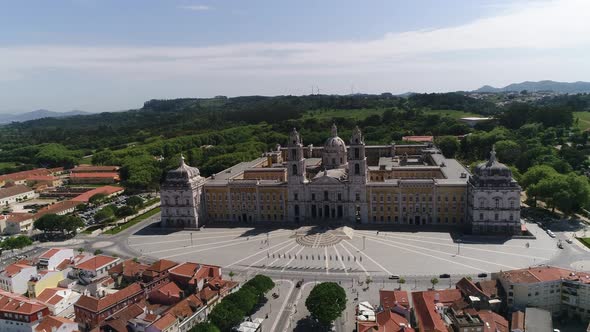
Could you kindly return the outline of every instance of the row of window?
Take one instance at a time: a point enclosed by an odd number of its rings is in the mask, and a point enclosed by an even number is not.
[[[266,199],[266,201],[276,201],[278,195],[278,200],[281,201],[283,200],[283,194],[276,195],[274,192],[272,195],[268,193],[257,195],[254,193],[231,193],[231,199],[237,201],[254,200],[259,199],[263,201]],[[225,200],[229,200],[229,194],[225,193],[207,193],[207,201]]]
[[[407,212],[405,211],[413,212],[411,211],[417,212],[421,212],[419,211],[425,212],[429,211],[428,212],[432,213],[433,211],[432,207],[420,206],[411,207],[406,208],[406,206],[402,206],[402,212]],[[389,212],[391,211],[391,206],[386,206],[385,209],[383,205],[379,206],[379,208],[375,205],[372,206],[372,211],[375,212],[378,210],[382,212],[385,210]],[[449,212],[449,206],[445,206],[442,210],[440,206],[437,207],[437,212]],[[458,206],[454,205],[450,207],[452,211],[457,211],[457,207]],[[398,213],[398,206],[394,204],[394,211]],[[459,208],[459,210],[463,210],[462,204]]]

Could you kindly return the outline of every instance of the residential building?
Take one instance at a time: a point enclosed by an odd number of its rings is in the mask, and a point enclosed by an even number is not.
[[[35,327],[34,332],[78,332],[78,324],[71,320],[63,317],[53,316],[47,316]]]
[[[146,332],[187,332],[199,322],[204,320],[206,317],[208,307],[195,295],[192,294],[187,297],[173,306],[163,315],[151,325],[146,328]]]
[[[25,185],[19,185],[16,185],[4,188],[0,188],[0,206],[7,206],[23,200],[32,199],[37,196],[33,189],[30,188]]]
[[[26,178],[26,185],[32,188],[40,189],[45,188],[49,188],[61,186],[63,184],[63,180],[59,177],[50,175],[35,175]]]
[[[462,295],[460,291],[456,289],[445,289],[443,290],[439,290],[415,292],[412,293],[412,301],[418,329],[421,332],[444,332],[448,331],[447,324],[444,319],[445,315],[445,308],[450,307],[453,303],[462,299]]]
[[[6,221],[5,228],[2,230],[4,234],[10,235],[17,234],[30,234],[34,226],[34,215],[29,213],[11,213],[8,217]]]
[[[82,280],[87,284],[91,281],[102,278],[108,276],[108,271],[117,264],[120,260],[120,258],[103,255],[96,255],[82,262],[75,265],[73,271],[73,276],[74,276]]]
[[[27,284],[28,290],[28,295],[30,298],[34,298],[43,291],[47,288],[52,288],[58,286],[59,282],[66,278],[66,274],[62,271],[50,270],[42,270],[38,271],[37,275],[31,277]]]
[[[492,278],[497,279],[501,284],[506,294],[506,303],[510,309],[523,310],[527,307],[535,307],[549,311],[553,315],[563,314],[575,318],[586,320],[590,318],[590,273],[584,272],[578,272],[571,270],[549,266],[538,266],[524,269],[506,271],[492,274]]]
[[[169,270],[174,267],[178,265],[178,263],[171,261],[162,259],[155,262],[146,269],[142,274],[142,285],[148,292],[157,287],[166,283],[170,280],[169,277]]]
[[[50,314],[49,309],[44,305],[38,301],[29,299],[23,296],[1,290],[0,291],[0,331],[13,332],[33,332],[42,320]]]
[[[112,184],[120,181],[119,174],[116,172],[106,173],[98,172],[93,173],[72,173],[70,176],[70,183],[75,184]]]
[[[57,172],[59,172],[59,169],[51,169],[39,168],[31,170],[12,173],[10,174],[0,175],[0,187],[4,186],[8,184],[18,185],[22,185],[26,184],[26,180],[31,177],[38,176],[48,176],[52,175]]]
[[[51,288],[47,288],[37,295],[36,300],[44,304],[48,307],[50,311],[53,315],[64,316],[68,315],[73,314],[74,310],[74,304],[78,301],[81,296],[81,294],[70,289],[58,287]]]
[[[66,260],[70,261],[74,258],[75,254],[73,249],[69,248],[53,248],[48,250],[39,256],[37,264],[38,269],[43,270],[56,270],[60,264]]]
[[[525,322],[525,316],[523,311],[516,311],[512,313],[511,320],[511,325],[510,332],[525,332],[524,326]]]
[[[172,305],[179,302],[184,296],[184,292],[173,282],[170,282],[166,284],[154,289],[149,293],[148,298],[151,303],[166,305]]]
[[[384,310],[388,310],[397,306],[400,305],[408,309],[410,308],[409,297],[407,291],[397,290],[387,290],[381,289],[383,290],[379,290],[380,304]]]
[[[359,128],[354,129],[348,145],[340,138],[335,124],[323,147],[305,146],[299,133],[294,129],[290,134],[286,148],[279,147],[255,160],[237,164],[208,178],[201,177],[198,168],[188,166],[182,158],[178,168],[169,172],[162,186],[161,197],[162,214],[161,223],[162,227],[195,228],[204,223],[249,223],[253,222],[309,224],[328,223],[348,223],[408,225],[451,226],[477,233],[521,234],[519,197],[521,189],[513,178],[510,169],[497,161],[494,150],[490,155],[490,160],[478,166],[473,175],[455,159],[445,158],[432,143],[419,144],[367,146]]]
[[[143,264],[139,262],[134,259],[127,259],[127,260],[120,262],[116,265],[108,270],[108,274],[112,277],[115,282],[116,287],[117,287],[139,281],[141,280],[143,272],[151,266]]]
[[[183,289],[189,289],[193,291],[202,290],[204,285],[210,281],[221,278],[221,267],[189,262],[184,262],[170,269],[169,270],[169,276],[170,280],[175,282]]]
[[[82,203],[70,200],[66,200],[64,201],[60,201],[42,208],[34,215],[33,219],[36,220],[47,214],[63,215],[74,212],[76,207]]]
[[[5,291],[14,293],[19,294],[25,294],[28,289],[28,281],[33,277],[37,275],[37,270],[35,266],[28,265],[23,262],[18,262],[6,266],[0,273],[0,288]]]
[[[82,330],[90,330],[96,327],[108,317],[119,310],[138,302],[145,300],[145,292],[138,283],[134,283],[129,286],[112,294],[109,294],[103,297],[94,297],[83,295],[79,299],[74,306],[74,310],[76,317],[76,321]]]

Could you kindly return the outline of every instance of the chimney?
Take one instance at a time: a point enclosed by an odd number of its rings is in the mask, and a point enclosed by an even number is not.
[[[435,293],[434,298],[435,303],[439,303],[440,301],[440,295],[439,293]]]

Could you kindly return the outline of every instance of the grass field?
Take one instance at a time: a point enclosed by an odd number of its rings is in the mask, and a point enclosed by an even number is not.
[[[579,241],[587,247],[590,248],[590,238],[577,238]]]
[[[383,109],[364,109],[342,110],[328,109],[330,110],[318,110],[306,112],[303,118],[306,119],[310,118],[323,119],[329,119],[338,117],[359,120],[363,120],[372,115],[382,115],[385,110]],[[455,110],[429,110],[425,113],[432,114],[437,114],[443,116],[447,116],[456,119],[464,117],[479,117],[482,115]]]
[[[104,232],[103,234],[108,234],[113,235],[118,233],[144,220],[160,212],[160,207],[151,210],[147,212],[132,219],[126,223],[116,227]]]
[[[590,130],[590,112],[574,112],[574,120],[578,119],[578,128],[579,128],[584,131],[589,130]]]
[[[0,162],[0,168],[4,168],[13,167],[17,166],[16,163],[12,162]]]
[[[426,111],[426,113],[431,114],[437,114],[443,116],[447,116],[455,119],[459,119],[465,117],[483,117],[482,115],[473,113],[456,110],[428,110],[430,111]]]
[[[328,110],[318,110],[310,111],[304,114],[303,118],[306,119],[312,118],[319,119],[329,119],[338,117],[351,119],[358,120],[362,120],[367,118],[368,116],[377,114],[378,115],[382,115],[385,109],[362,109],[342,110],[330,109]]]

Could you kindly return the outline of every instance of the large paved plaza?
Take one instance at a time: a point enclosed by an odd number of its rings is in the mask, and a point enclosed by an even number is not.
[[[296,229],[216,228],[206,228],[199,231],[179,231],[163,234],[143,231],[132,235],[127,239],[129,247],[145,258],[203,262],[221,266],[226,270],[256,272],[266,271],[271,274],[329,275],[333,277],[368,275],[372,276],[397,274],[407,277],[433,275],[444,273],[455,275],[473,274],[520,268],[550,262],[557,262],[563,251],[557,248],[556,241],[532,224],[532,229],[538,239],[510,239],[503,241],[496,238],[485,238],[465,235],[454,237],[446,232],[426,232],[374,231],[362,230],[332,231],[312,229]]]

